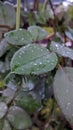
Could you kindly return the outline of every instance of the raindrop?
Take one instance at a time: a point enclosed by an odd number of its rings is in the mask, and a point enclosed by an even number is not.
[[[22,52],[20,52],[20,55],[22,55]]]
[[[38,63],[41,65],[42,63],[43,62]]]
[[[23,48],[25,49],[25,45]]]
[[[66,109],[69,109],[69,106],[72,104],[69,102],[68,101]]]
[[[59,47],[58,44],[54,45],[58,48]]]
[[[24,38],[20,39],[23,41],[24,41]]]
[[[26,52],[22,51],[22,55],[23,54]]]
[[[40,68],[37,68],[37,72],[39,69]]]
[[[19,55],[19,58],[21,58],[21,55]]]
[[[41,49],[41,53],[43,50],[44,49]]]
[[[34,63],[35,67],[37,64],[38,63]]]

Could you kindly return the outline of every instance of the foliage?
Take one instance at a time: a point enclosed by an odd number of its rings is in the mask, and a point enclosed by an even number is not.
[[[1,94],[0,101],[0,129],[3,130],[22,130],[26,129],[31,130],[29,129],[35,130],[39,130],[43,128],[43,130],[70,130],[70,128],[68,128],[73,126],[73,94],[72,96],[73,90],[73,48],[72,44],[73,40],[73,29],[68,24],[65,25],[66,18],[63,22],[62,19],[63,17],[66,12],[62,11],[62,18],[59,19],[55,13],[53,9],[51,4],[51,10],[54,16],[52,20],[53,24],[53,28],[51,32],[50,29],[36,25],[28,26],[26,30],[22,25],[17,31],[14,27],[15,23],[15,20],[13,21],[9,20],[11,12],[6,13],[6,19],[4,19],[4,15],[3,13],[9,9],[10,11],[10,6],[13,10],[13,16],[12,14],[13,19],[12,20],[15,18],[15,11],[13,6],[9,5],[4,5],[4,3],[0,2],[0,7],[1,19],[6,26],[11,26],[9,27],[14,29],[12,30],[11,28],[8,32],[4,33],[3,38],[0,43],[0,96]],[[37,13],[32,12],[36,17],[35,24],[39,23],[39,24],[47,26],[46,22],[47,22],[49,18],[48,13],[44,13],[48,11],[47,9],[42,11],[38,10]],[[68,39],[71,44],[68,47],[67,41],[68,41]],[[21,16],[22,14],[24,19],[25,18],[24,13],[23,15],[21,11]],[[26,19],[28,22],[28,17]],[[6,22],[6,24],[4,20],[8,21]],[[2,22],[0,22],[1,26]],[[46,43],[46,47],[44,46]],[[4,10],[4,12],[1,11]],[[29,24],[30,25],[30,21]]]

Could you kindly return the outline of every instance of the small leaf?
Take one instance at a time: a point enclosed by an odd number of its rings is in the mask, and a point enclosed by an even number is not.
[[[19,130],[24,129],[25,129],[31,126],[32,124],[31,120],[29,116],[24,110],[19,107],[15,106],[14,106],[10,108],[7,116],[8,121],[10,122],[13,127]]]
[[[24,29],[17,29],[19,30],[14,30],[9,32],[5,34],[5,38],[7,42],[12,44],[13,45],[21,45],[19,46],[24,45],[31,43],[33,40],[32,36],[30,32]]]
[[[34,41],[39,41],[44,39],[48,34],[49,33],[40,27],[38,26],[30,26],[29,28],[28,26],[28,31],[32,34]]]
[[[0,1],[0,25],[6,25],[11,27],[12,29],[14,27],[16,19],[15,11],[14,7],[9,4],[5,4]]]
[[[50,46],[51,51],[55,52],[60,55],[66,57],[71,58],[73,61],[73,50],[67,47],[65,47],[65,46],[55,42],[52,42]]]
[[[55,53],[49,53],[48,49],[45,48],[39,45],[33,44],[31,45],[25,46],[18,50],[14,55],[11,61],[11,70],[13,73],[20,74],[24,74],[22,75],[27,74],[36,74],[36,75],[40,74],[45,73],[54,69],[57,63],[57,57]]]
[[[10,48],[10,44],[9,46],[5,39],[3,39],[0,43],[0,57],[2,57]]]
[[[67,67],[63,69],[60,67],[56,73],[54,80],[54,85],[53,85],[55,97],[62,111],[66,118],[71,124],[72,126],[73,124],[73,68],[69,67]]]
[[[34,96],[33,97],[33,93],[32,95],[29,93],[21,91],[19,94],[18,93],[15,99],[16,104],[26,110],[27,112],[32,114],[33,113],[38,110],[41,106],[41,102],[40,98],[38,98]]]
[[[9,88],[6,88],[3,92],[3,97],[7,97],[5,99],[6,104],[9,104],[12,100],[14,96],[15,92],[15,91]]]
[[[66,36],[73,41],[73,29],[69,28],[68,27],[68,31],[65,31]]]
[[[6,113],[8,108],[7,107],[7,106],[4,102],[0,102],[0,119],[3,118]]]

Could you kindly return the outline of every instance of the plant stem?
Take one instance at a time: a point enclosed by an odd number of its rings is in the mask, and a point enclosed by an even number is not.
[[[44,11],[45,10],[48,3],[48,0],[44,0],[42,11]]]
[[[20,4],[21,0],[17,0],[17,5],[16,18],[16,29],[19,29],[20,25]]]
[[[54,8],[51,0],[48,0],[51,8],[53,12],[54,18],[53,29],[54,27],[54,32],[55,34],[58,26],[57,25],[57,17],[56,17]]]

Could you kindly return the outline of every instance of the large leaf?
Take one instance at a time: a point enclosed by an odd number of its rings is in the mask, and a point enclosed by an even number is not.
[[[14,7],[9,4],[3,4],[1,1],[0,3],[0,25],[6,25],[11,27],[12,29],[14,27],[16,19],[15,11]]]
[[[13,45],[25,45],[31,43],[33,40],[32,36],[30,32],[24,29],[17,29],[19,30],[14,30],[9,32],[5,34],[5,38],[7,42],[12,44]]]
[[[65,46],[55,42],[52,42],[50,46],[51,51],[55,52],[60,55],[62,56],[71,58],[73,61],[73,49],[71,49],[67,47],[65,47]]]
[[[24,110],[19,107],[15,106],[14,106],[10,108],[7,116],[8,121],[10,122],[13,127],[19,130],[24,129],[25,129],[31,126],[32,124],[31,120],[29,116]]]
[[[18,93],[15,99],[17,105],[23,108],[29,113],[33,113],[38,110],[41,106],[41,102],[40,98],[30,94],[31,93],[29,93],[22,91],[19,93]]]
[[[45,48],[39,45],[33,44],[31,45],[25,46],[18,50],[14,55],[11,61],[11,71],[14,73],[23,75],[21,74],[40,74],[45,73],[54,69],[57,63],[57,57],[55,53],[49,53],[48,49]]]
[[[8,108],[7,107],[7,106],[4,102],[0,102],[0,119],[3,118],[6,113]]]
[[[73,68],[69,67],[67,67],[63,69],[60,67],[56,73],[54,80],[54,88],[53,86],[54,90],[55,97],[62,111],[67,119],[71,124],[72,126],[73,124]]]
[[[45,38],[48,34],[49,33],[40,27],[38,26],[30,26],[29,28],[28,26],[28,31],[32,34],[34,41],[39,41]]]

